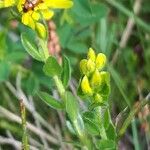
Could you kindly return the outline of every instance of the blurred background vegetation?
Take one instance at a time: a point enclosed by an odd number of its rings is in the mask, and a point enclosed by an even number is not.
[[[59,37],[59,43],[61,47],[61,51],[54,53],[61,59],[61,55],[67,55],[70,60],[72,68],[72,79],[69,87],[75,95],[78,84],[80,75],[79,66],[79,61],[86,56],[87,51],[89,47],[93,47],[96,51],[105,53],[108,59],[108,63],[107,68],[111,75],[111,95],[109,99],[110,103],[112,117],[114,122],[119,118],[118,114],[122,111],[122,121],[128,112],[124,109],[138,104],[149,93],[150,89],[150,0],[78,0],[74,0],[74,7],[69,10],[61,11],[56,11],[56,14],[52,21],[56,24],[56,29],[53,29],[54,33]],[[41,89],[49,91],[56,97],[59,96],[52,81],[43,74],[42,69],[43,64],[31,58],[24,49],[20,40],[20,33],[25,32],[31,35],[31,41],[36,44],[35,33],[20,23],[20,16],[16,16],[16,12],[12,9],[8,8],[0,10],[0,149],[19,149],[20,143],[22,136],[22,128],[20,124],[20,113],[19,100],[23,98],[25,100],[25,104],[27,111],[27,121],[32,124],[28,124],[28,133],[30,144],[34,146],[30,149],[34,149],[35,147],[49,149],[72,149],[71,144],[64,142],[76,138],[69,132],[62,112],[58,112],[48,107],[38,98],[36,93]],[[132,122],[126,133],[119,143],[119,150],[146,150],[150,149],[150,108],[146,105],[140,113],[135,118]]]

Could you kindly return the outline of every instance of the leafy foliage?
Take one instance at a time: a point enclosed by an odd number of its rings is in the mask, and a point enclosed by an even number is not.
[[[124,1],[110,0],[101,1],[79,0],[73,0],[74,4],[72,8],[65,10],[56,10],[52,20],[47,23],[44,19],[46,16],[37,21],[39,26],[34,19],[36,27],[32,29],[21,23],[22,15],[15,7],[10,7],[0,10],[0,93],[0,137],[8,142],[11,136],[15,142],[21,141],[23,134],[17,120],[19,113],[19,105],[18,100],[23,100],[27,110],[27,121],[28,136],[31,141],[29,144],[37,149],[49,149],[49,145],[54,149],[65,149],[69,148],[110,150],[121,149],[146,149],[150,139],[149,120],[149,97],[144,97],[149,93],[150,73],[149,68],[150,60],[149,25],[148,21],[149,11],[149,0],[143,1],[142,5],[137,0],[138,6],[139,16],[136,14],[134,1],[128,0]],[[10,0],[9,3],[4,0],[0,2],[0,8],[9,6],[16,3],[14,0]],[[0,148],[5,149],[15,149],[4,143]],[[121,137],[127,130],[130,140],[126,136],[121,139]],[[94,48],[95,52],[87,52],[90,47]],[[118,148],[118,141],[121,140],[122,146]],[[65,7],[73,3],[68,2]],[[20,8],[23,9],[23,3]],[[124,141],[129,143],[125,145]],[[53,26],[50,25],[53,21]]]

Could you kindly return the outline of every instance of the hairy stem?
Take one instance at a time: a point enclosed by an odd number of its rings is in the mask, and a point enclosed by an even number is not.
[[[23,100],[21,100],[20,103],[21,114],[22,124],[23,131],[22,144],[22,149],[25,150],[29,150],[28,138],[27,133],[26,120],[26,114],[25,107],[23,103]]]

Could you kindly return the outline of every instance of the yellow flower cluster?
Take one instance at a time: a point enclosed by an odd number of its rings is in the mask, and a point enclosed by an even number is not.
[[[44,36],[44,33],[46,33],[45,28],[39,21],[40,19],[44,19],[48,20],[51,19],[54,14],[54,9],[63,9],[70,8],[73,4],[74,3],[70,0],[0,0],[0,8],[4,7],[17,6],[17,8],[19,12],[22,16],[22,23],[32,28],[33,29],[38,31],[41,35],[42,36]]]
[[[93,97],[95,102],[102,102],[104,98],[104,94],[107,98],[107,96],[109,92],[109,73],[105,71],[102,71],[102,70],[106,64],[106,57],[104,54],[100,53],[96,56],[96,55],[93,49],[91,47],[88,52],[87,59],[84,59],[80,61],[80,69],[83,75],[83,77],[81,81],[80,86],[81,89],[83,94],[88,96],[92,96]]]

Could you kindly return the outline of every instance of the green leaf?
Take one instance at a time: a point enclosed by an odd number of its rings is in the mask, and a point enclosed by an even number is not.
[[[15,62],[19,62],[19,63],[25,60],[26,56],[26,53],[22,51],[18,50],[20,51],[17,50],[16,51],[10,52],[5,58],[6,61]]]
[[[66,111],[70,119],[70,120],[75,121],[73,120],[77,120],[78,112],[79,110],[78,109],[79,107],[76,99],[72,94],[71,92],[66,92]]]
[[[98,119],[95,111],[86,111],[88,112],[84,112],[83,115],[83,119],[85,123],[86,130],[89,130],[86,132],[88,132],[93,135],[100,135],[100,127],[98,123]]]
[[[129,107],[126,107],[117,115],[115,124],[116,128],[116,129],[117,134],[120,130],[123,124],[128,116],[128,115],[130,111]]]
[[[56,76],[54,75],[60,76],[62,71],[62,69],[58,62],[57,61],[55,57],[50,56],[46,61],[46,62],[43,68],[44,73],[48,76],[51,77]]]
[[[108,109],[106,109],[103,116],[103,120],[104,128],[107,129],[108,128],[111,121],[110,113]]]
[[[100,135],[100,133],[98,125],[94,123],[94,122],[89,119],[84,117],[83,119],[85,124],[85,128],[88,133],[92,135]]]
[[[71,77],[71,70],[70,63],[69,59],[65,56],[63,58],[63,65],[62,63],[63,70],[61,75],[61,79],[63,84],[65,88],[68,86],[69,81]]]
[[[72,27],[68,24],[63,24],[65,25],[60,26],[58,30],[58,34],[59,34],[60,41],[62,48],[66,48],[67,45],[73,35]]]
[[[98,89],[96,89],[98,93],[99,93],[102,98],[102,102],[104,103],[107,102],[110,92],[110,74],[107,72],[103,73],[101,76],[102,80],[102,84],[100,84]]]
[[[10,70],[10,67],[8,63],[4,62],[0,62],[0,82],[2,82],[8,79],[9,74]]]
[[[89,105],[89,110],[93,110],[95,108],[99,106],[103,107],[107,107],[107,105],[108,104],[104,103],[96,102],[98,103],[93,103]]]
[[[102,150],[115,150],[116,149],[116,145],[115,141],[111,140],[107,140],[104,139],[100,140],[100,142],[98,144],[99,149]]]
[[[67,46],[67,48],[71,51],[75,53],[80,53],[78,54],[85,53],[86,53],[88,49],[87,45],[84,43],[80,41],[78,41],[74,39],[72,40],[70,40]]]
[[[111,140],[116,140],[117,135],[116,132],[114,125],[111,123],[110,122],[109,126],[106,131],[107,137]]]
[[[76,133],[73,127],[73,126],[70,121],[66,121],[66,125],[69,130],[72,134],[76,135]]]
[[[33,95],[38,91],[39,87],[39,82],[36,77],[35,75],[31,74],[26,82],[27,91],[28,95]]]
[[[39,92],[38,95],[47,105],[55,109],[63,109],[64,108],[62,103],[57,100],[47,93],[45,92]]]
[[[75,1],[74,2],[74,7],[72,9],[73,14],[76,20],[82,24],[90,24],[100,20],[100,18],[105,17],[107,14],[108,10],[106,6],[102,4],[96,3],[90,3],[89,1],[85,0],[77,0]],[[100,10],[102,11],[99,11]]]
[[[34,42],[29,40],[31,39],[29,39],[27,34],[26,33],[22,33],[21,36],[21,41],[23,45],[23,46],[28,53],[35,59],[39,61],[43,61],[38,51],[38,50],[34,44],[31,42]]]

